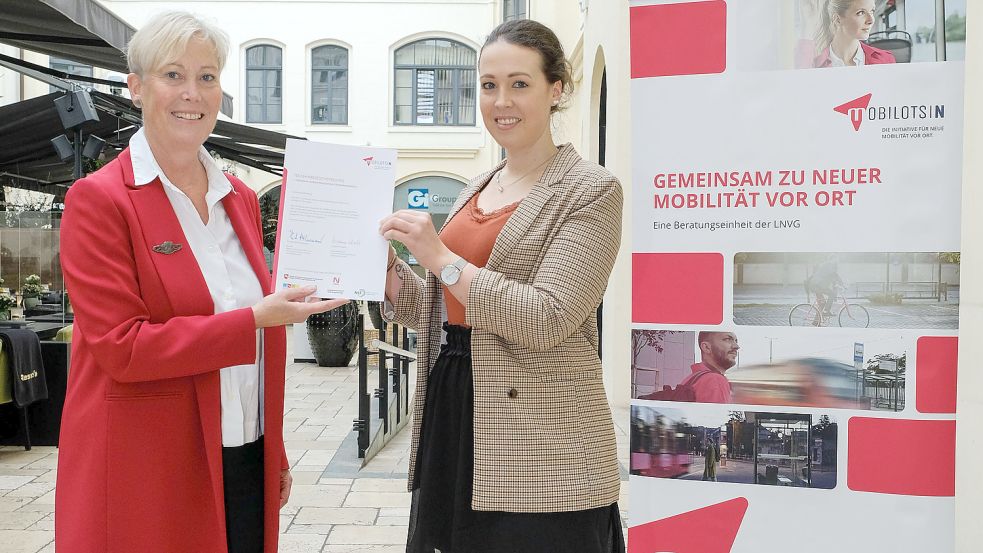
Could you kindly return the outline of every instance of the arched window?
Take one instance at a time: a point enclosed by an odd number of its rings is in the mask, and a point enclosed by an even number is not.
[[[525,19],[528,17],[527,13],[527,4],[526,0],[503,0],[503,21],[508,21],[518,19]]]
[[[474,50],[460,43],[446,39],[424,39],[405,45],[395,51],[395,65],[394,124],[399,125],[429,125],[474,126],[476,105],[476,54]]]
[[[246,49],[247,91],[246,123],[282,123],[282,49],[272,45],[258,45]]]
[[[311,120],[312,124],[348,124],[348,51],[340,46],[326,45],[312,49],[312,80],[311,99],[312,103]]]

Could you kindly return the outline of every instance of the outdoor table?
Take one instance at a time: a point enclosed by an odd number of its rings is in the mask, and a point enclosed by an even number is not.
[[[71,324],[74,320],[74,313],[57,313],[55,314],[49,314],[26,317],[27,321],[54,323],[64,322],[65,325]]]
[[[43,341],[53,339],[58,332],[60,330],[71,323],[49,322],[40,322],[30,321],[24,328],[32,330],[38,335],[39,339]]]
[[[51,321],[38,321],[30,318],[26,320],[0,321],[0,328],[6,327],[13,328],[24,328],[34,331],[38,336],[41,341],[53,339],[60,329],[72,324],[71,322],[61,322],[61,318]]]

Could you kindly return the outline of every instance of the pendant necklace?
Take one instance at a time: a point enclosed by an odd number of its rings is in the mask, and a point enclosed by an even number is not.
[[[504,189],[524,179],[551,160],[558,154],[559,150],[544,160],[531,170],[514,180],[503,185],[501,182],[501,176],[505,166],[496,173],[496,186],[499,193],[504,193]]]

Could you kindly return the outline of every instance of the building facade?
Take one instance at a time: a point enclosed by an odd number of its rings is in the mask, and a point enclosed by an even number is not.
[[[244,2],[237,0],[158,2],[139,0],[101,0],[104,5],[136,29],[160,10],[184,9],[211,19],[230,34],[230,55],[222,75],[223,89],[234,97],[231,121],[324,142],[397,148],[398,160],[394,209],[425,204],[439,226],[467,179],[490,168],[501,159],[502,151],[483,127],[477,104],[476,57],[489,30],[504,20],[524,17],[539,20],[557,31],[574,69],[575,91],[553,123],[557,143],[571,142],[585,157],[609,167],[623,182],[626,202],[630,201],[628,124],[628,35],[615,30],[627,27],[627,3],[580,0],[353,0]],[[602,352],[609,393],[613,402],[627,405],[630,387],[628,333],[628,234],[603,304]],[[0,105],[47,94],[50,86],[16,74],[0,74]],[[0,45],[4,53],[66,72],[123,81],[126,75],[78,66],[65,61]],[[227,167],[268,200],[278,196],[279,176],[231,163]],[[631,212],[625,211],[625,230]]]

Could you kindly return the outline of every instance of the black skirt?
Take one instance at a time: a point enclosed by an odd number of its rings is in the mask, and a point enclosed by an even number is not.
[[[416,459],[415,480],[406,553],[548,553],[552,552],[599,553],[624,553],[625,546],[617,503],[604,507],[580,511],[549,513],[519,513],[472,510],[473,440],[473,389],[470,347],[470,328],[444,324],[448,339],[428,377],[428,391],[423,414],[421,440]]]
[[[228,553],[262,553],[264,546],[264,452],[263,436],[257,440],[237,447],[223,447],[223,469]]]

